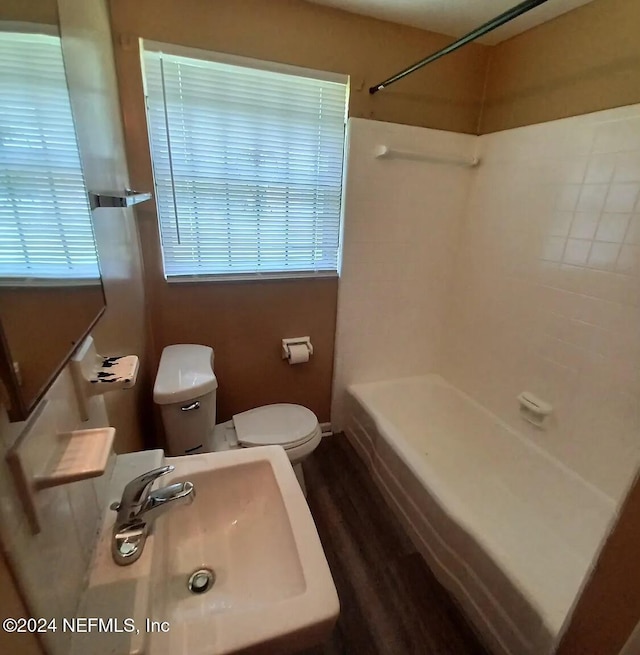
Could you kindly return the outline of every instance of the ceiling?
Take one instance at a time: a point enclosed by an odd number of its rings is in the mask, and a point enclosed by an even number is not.
[[[462,36],[491,19],[518,4],[520,0],[311,0],[312,2],[389,21],[421,28],[457,37]],[[488,44],[495,44],[583,5],[587,4],[593,0],[551,0],[536,8],[489,34],[478,41]]]

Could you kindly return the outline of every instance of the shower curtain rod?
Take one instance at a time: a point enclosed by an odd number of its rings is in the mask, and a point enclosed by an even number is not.
[[[549,0],[525,0],[479,27],[442,49],[432,54],[384,81],[369,88],[369,93],[372,95],[398,81],[430,63],[457,50],[465,45],[507,23],[525,13],[547,2]]]

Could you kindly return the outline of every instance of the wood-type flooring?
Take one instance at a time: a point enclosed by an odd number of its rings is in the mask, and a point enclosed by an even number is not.
[[[337,589],[341,605],[340,616],[331,638],[327,643],[308,651],[302,655],[488,655],[457,606],[426,565],[384,500],[364,466],[343,434],[326,437],[304,464],[309,503]]]

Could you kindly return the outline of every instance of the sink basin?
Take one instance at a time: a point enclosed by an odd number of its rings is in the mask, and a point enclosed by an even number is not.
[[[196,503],[186,511],[175,512],[163,526],[158,525],[158,534],[164,548],[163,592],[169,602],[164,611],[180,615],[186,623],[206,610],[214,613],[251,611],[299,595],[305,591],[306,585],[292,530],[282,496],[270,463],[263,460],[219,468],[215,476],[209,471],[189,473],[187,477],[197,488]],[[200,595],[188,592],[186,580],[197,567],[213,569],[216,579],[210,592]]]
[[[139,560],[127,567],[116,566],[111,555],[111,533],[115,515],[109,511],[105,517],[92,562],[87,589],[78,607],[78,616],[110,618],[119,626],[134,618],[137,631],[101,631],[74,635],[69,653],[76,655],[92,652],[116,655],[221,655],[230,653],[284,655],[312,647],[327,639],[338,615],[339,605],[335,587],[309,510],[285,451],[279,445],[164,459],[161,450],[118,456],[107,501],[118,500],[126,483],[135,476],[164,464],[174,464],[175,470],[161,479],[161,485],[189,479],[195,485],[196,497],[192,505],[174,508],[156,520]],[[187,584],[193,572],[206,569],[212,571],[216,581],[202,593],[193,593]],[[150,630],[147,619],[169,627],[168,631]]]
[[[313,521],[285,451],[279,447],[263,447],[166,459],[176,469],[166,480],[167,484],[188,479],[196,487],[196,499],[191,505],[167,513],[155,524],[152,619],[170,622],[170,632],[152,634],[150,644],[152,655],[208,655],[237,652],[292,653],[316,644],[327,637],[337,617],[339,608],[336,592]],[[199,569],[212,570],[216,578],[213,586],[203,593],[193,593],[188,587],[189,576]]]

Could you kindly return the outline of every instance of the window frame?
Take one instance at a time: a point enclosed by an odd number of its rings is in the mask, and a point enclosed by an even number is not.
[[[344,131],[342,143],[342,169],[340,191],[340,207],[338,221],[338,242],[336,262],[336,268],[331,270],[255,272],[167,275],[162,237],[161,219],[156,199],[156,211],[157,245],[162,262],[162,272],[166,284],[195,284],[217,282],[242,282],[262,280],[278,280],[338,278],[342,253],[344,222],[345,190],[345,162],[350,89],[350,76],[346,74],[324,71],[230,54],[171,44],[140,38],[139,43],[140,62],[142,79],[150,163],[153,175],[154,192],[156,188],[154,163],[148,112],[148,95],[144,56],[146,52],[164,53],[168,55],[249,68],[265,71],[303,77],[345,85],[345,98]]]

